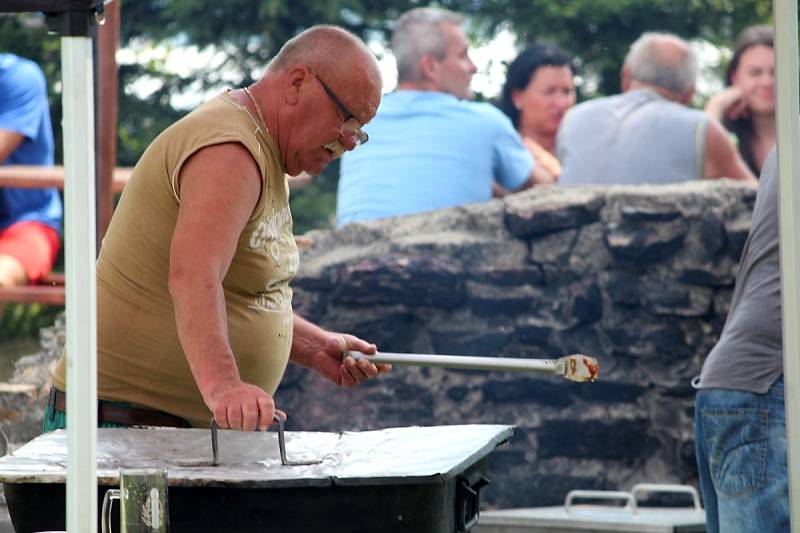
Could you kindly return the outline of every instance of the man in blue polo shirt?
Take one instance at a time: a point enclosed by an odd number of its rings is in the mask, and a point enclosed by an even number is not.
[[[490,104],[471,102],[470,80],[477,69],[468,54],[468,42],[462,27],[465,20],[463,16],[443,9],[417,7],[398,19],[392,39],[392,49],[397,61],[398,75],[398,90],[383,97],[376,116],[365,128],[370,141],[342,158],[337,205],[338,226],[353,222],[426,211],[488,200],[492,197],[492,186],[495,181],[508,190],[519,190],[535,183],[533,159],[507,117]]]
[[[0,191],[0,286],[22,285],[32,283],[50,271],[60,246],[59,234],[62,215],[61,201],[57,189],[27,189],[3,187]],[[0,54],[0,164],[52,166],[54,157],[54,144],[48,104],[46,82],[42,71],[35,63],[11,54]]]

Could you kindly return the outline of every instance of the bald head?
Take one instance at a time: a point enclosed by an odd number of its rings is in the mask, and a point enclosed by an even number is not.
[[[693,91],[698,73],[698,60],[695,52],[689,43],[674,35],[663,33],[645,33],[633,43],[625,59],[624,68],[628,69],[631,80],[663,89],[677,95]]]
[[[337,88],[345,85],[366,100],[367,107],[371,107],[371,103],[379,101],[382,88],[382,79],[376,59],[360,38],[342,28],[329,25],[319,25],[311,27],[285,43],[278,53],[268,65],[265,75],[287,71],[298,66],[306,66],[311,68],[329,84]]]

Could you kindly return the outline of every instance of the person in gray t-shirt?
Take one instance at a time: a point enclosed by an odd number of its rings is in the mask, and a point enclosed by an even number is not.
[[[785,416],[784,410],[778,215],[778,181],[776,155],[773,149],[763,168],[749,234],[741,259],[731,306],[720,340],[712,350],[695,385],[698,389],[695,413],[696,447],[700,481],[707,514],[707,532],[789,531],[789,524]]]
[[[704,113],[689,107],[694,91],[698,68],[697,53],[689,42],[671,34],[645,33],[632,44],[623,64],[621,83],[623,94],[594,99],[575,106],[564,117],[557,133],[557,154],[562,166],[559,182],[562,186],[602,185],[665,184],[695,179],[727,177],[755,184],[755,178],[742,160],[724,127]]]

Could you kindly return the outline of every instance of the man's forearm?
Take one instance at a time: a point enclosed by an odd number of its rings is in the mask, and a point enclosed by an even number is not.
[[[310,367],[310,359],[309,355],[320,348],[325,342],[326,331],[296,314],[293,314],[293,340],[290,355],[291,361],[302,366]]]
[[[194,283],[188,280],[171,282],[170,289],[174,304],[178,336],[195,380],[204,399],[211,395],[218,384],[224,381],[240,381],[240,375],[228,340],[226,312],[222,287],[211,284]]]

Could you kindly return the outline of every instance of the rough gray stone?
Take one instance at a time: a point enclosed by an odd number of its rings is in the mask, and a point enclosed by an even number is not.
[[[670,257],[679,251],[687,234],[687,230],[683,220],[673,220],[658,224],[651,223],[645,224],[625,224],[611,226],[606,236],[607,247],[615,257],[640,264],[658,262]]]
[[[567,190],[556,188],[551,188],[541,191],[535,189],[531,191],[507,197],[505,220],[510,231],[515,236],[524,238],[582,226],[596,221],[599,217],[600,210],[603,205],[603,191],[598,189],[581,189]]]
[[[355,264],[344,268],[337,288],[332,296],[333,303],[348,305],[402,304],[423,306],[427,303],[439,307],[456,307],[464,301],[465,296],[461,270],[458,265],[446,259],[445,255],[433,256],[415,256],[395,254],[366,258]]]

